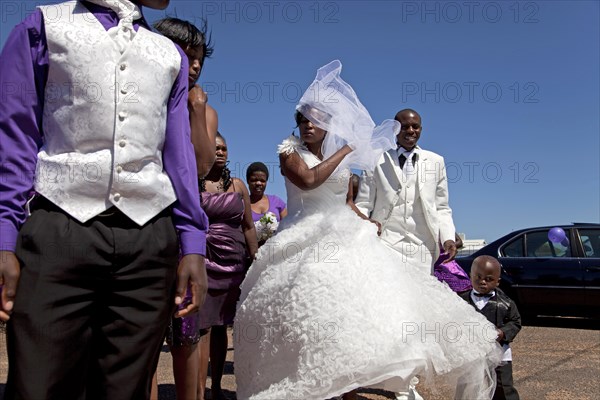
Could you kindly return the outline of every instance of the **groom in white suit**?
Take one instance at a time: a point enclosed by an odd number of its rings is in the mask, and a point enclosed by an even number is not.
[[[434,263],[440,255],[440,243],[449,255],[448,261],[454,259],[457,251],[455,243],[455,230],[448,201],[448,190],[444,158],[435,153],[421,149],[417,144],[422,130],[420,114],[411,109],[403,109],[396,114],[395,119],[401,123],[401,129],[397,137],[398,147],[383,154],[376,169],[371,173],[363,172],[358,194],[355,203],[361,212],[380,225],[381,238],[391,247],[399,252],[413,265],[418,265],[424,272],[432,274]]]

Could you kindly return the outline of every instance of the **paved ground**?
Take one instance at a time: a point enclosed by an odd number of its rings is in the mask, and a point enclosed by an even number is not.
[[[564,399],[575,400],[595,400],[600,399],[600,334],[598,323],[591,323],[574,320],[562,320],[548,319],[535,322],[537,326],[525,326],[513,344],[515,385],[520,393],[523,400],[560,400]],[[159,367],[159,400],[175,400],[170,354],[165,346],[161,356]],[[230,346],[223,385],[231,399],[235,399],[235,383],[233,375],[233,350]],[[7,366],[4,335],[0,331],[0,396],[3,392],[6,380]],[[388,392],[368,390],[360,390],[359,394],[361,399],[393,399],[393,395]],[[429,393],[426,388],[418,388],[426,400],[447,400],[452,398],[452,394],[439,392],[435,394]]]

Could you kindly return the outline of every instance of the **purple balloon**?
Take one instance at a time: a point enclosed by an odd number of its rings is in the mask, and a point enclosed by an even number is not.
[[[569,243],[570,243],[568,238],[566,237],[559,243],[564,247],[569,247]]]
[[[550,229],[548,233],[548,238],[551,242],[556,243],[560,243],[564,240],[567,239],[566,236],[565,232],[562,228],[558,227],[553,227],[555,228]]]

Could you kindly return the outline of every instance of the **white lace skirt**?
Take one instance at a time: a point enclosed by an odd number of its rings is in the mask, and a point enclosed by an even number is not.
[[[325,399],[345,393],[359,387],[372,386],[394,391],[406,391],[411,377],[417,373],[426,385],[462,383],[464,398],[475,399],[491,398],[495,385],[494,368],[501,358],[501,348],[496,342],[496,328],[462,299],[435,278],[403,263],[398,253],[390,249],[376,236],[376,226],[361,219],[345,206],[327,213],[284,219],[277,234],[262,247],[243,284],[234,329],[235,371],[238,399]]]

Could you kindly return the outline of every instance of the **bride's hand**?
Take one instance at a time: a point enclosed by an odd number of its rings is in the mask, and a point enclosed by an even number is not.
[[[360,141],[356,140],[356,141],[346,143],[345,147],[347,147],[351,150],[349,151],[353,151],[355,150],[361,146],[361,142],[364,146],[364,143]]]
[[[380,236],[382,232],[382,228],[381,223],[377,221],[372,219],[368,219],[369,222],[374,223],[377,227],[377,235]]]
[[[354,151],[357,147],[357,143],[348,143],[339,150],[345,152],[345,156],[346,155]]]

